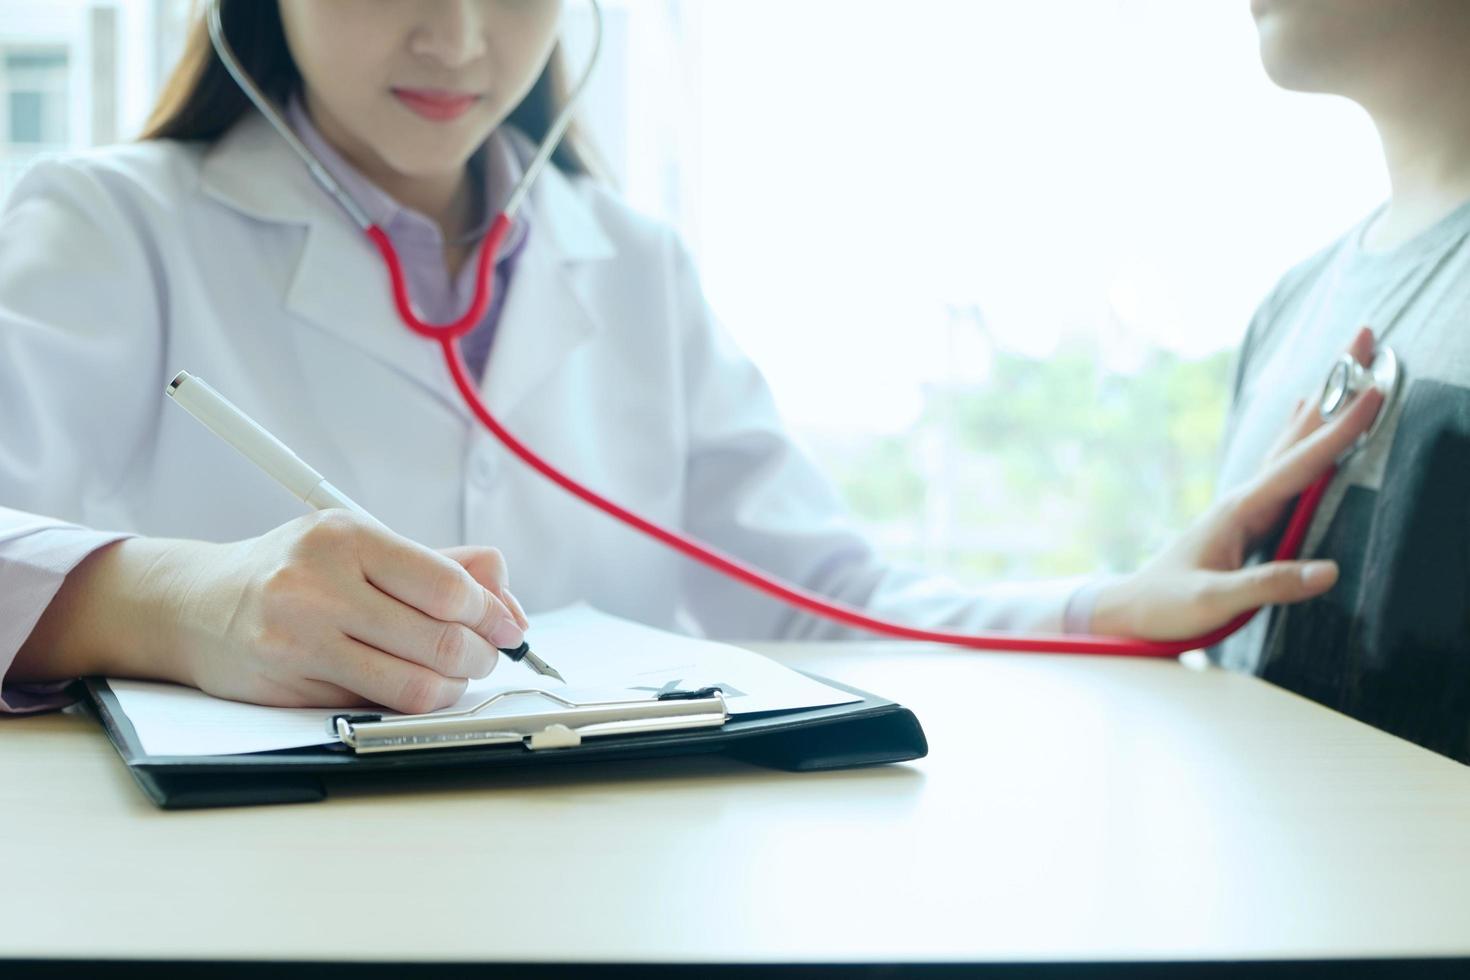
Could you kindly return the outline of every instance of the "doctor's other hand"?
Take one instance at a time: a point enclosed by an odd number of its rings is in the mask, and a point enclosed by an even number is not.
[[[52,676],[96,673],[176,681],[228,699],[278,706],[340,707],[371,703],[404,713],[423,713],[455,703],[471,679],[485,677],[496,667],[498,648],[520,645],[527,622],[508,588],[505,561],[493,548],[455,548],[442,553],[423,547],[349,511],[329,510],[303,516],[256,538],[227,544],[136,538],[108,546],[85,561],[64,583],[59,613],[72,629],[66,637],[47,628],[56,600],[32,636],[55,649]]]
[[[1315,404],[1299,408],[1276,452],[1253,481],[1219,501],[1166,550],[1136,572],[1103,585],[1096,594],[1091,633],[1159,640],[1188,639],[1222,627],[1243,612],[1263,606],[1301,602],[1327,592],[1337,581],[1338,569],[1332,561],[1274,561],[1242,568],[1253,547],[1284,520],[1288,504],[1336,461],[1372,422],[1383,402],[1382,393],[1370,388],[1332,422],[1315,422]]]

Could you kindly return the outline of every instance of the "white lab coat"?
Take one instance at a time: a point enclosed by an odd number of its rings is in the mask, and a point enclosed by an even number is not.
[[[577,600],[650,624],[732,638],[812,637],[841,632],[698,567],[564,494],[509,456],[461,407],[435,345],[409,333],[391,308],[385,271],[375,250],[262,120],[251,115],[212,147],[163,142],[125,145],[38,165],[17,185],[0,224],[0,573],[24,563],[24,538],[60,524],[219,541],[256,536],[301,514],[304,506],[163,396],[166,383],[181,368],[208,380],[390,527],[429,546],[494,543],[507,554],[514,591],[532,613]],[[482,389],[489,406],[508,427],[573,476],[655,520],[677,526],[798,583],[913,623],[1056,629],[1073,582],[983,594],[882,564],[847,522],[834,491],[784,429],[761,376],[711,317],[688,257],[673,234],[629,209],[600,186],[547,171],[528,200],[531,232],[512,279]],[[0,615],[31,623],[50,595],[32,590]],[[812,373],[813,384],[840,384],[824,369]],[[14,651],[0,643],[0,673]]]

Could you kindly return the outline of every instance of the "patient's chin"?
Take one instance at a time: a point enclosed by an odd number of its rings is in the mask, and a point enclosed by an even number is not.
[[[1301,38],[1288,36],[1288,32],[1262,29],[1260,44],[1260,58],[1267,75],[1275,85],[1290,91],[1340,94],[1345,81],[1341,62],[1331,57],[1329,52],[1317,50]]]

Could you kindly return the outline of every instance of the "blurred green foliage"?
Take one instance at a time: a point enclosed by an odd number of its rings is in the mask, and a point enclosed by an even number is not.
[[[907,434],[856,440],[813,440],[818,459],[837,479],[854,514],[888,557],[948,571],[963,579],[1042,577],[1090,571],[1134,569],[1210,503],[1228,394],[1229,351],[1193,361],[1160,349],[1147,353],[1128,374],[1105,372],[1093,347],[1076,342],[1046,360],[995,350],[988,379],[981,384],[930,386],[921,418]]]

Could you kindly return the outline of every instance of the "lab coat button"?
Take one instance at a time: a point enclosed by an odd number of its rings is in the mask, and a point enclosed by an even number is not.
[[[471,465],[471,480],[482,487],[487,488],[493,485],[496,467],[494,461],[486,454],[477,454],[473,459]]]

